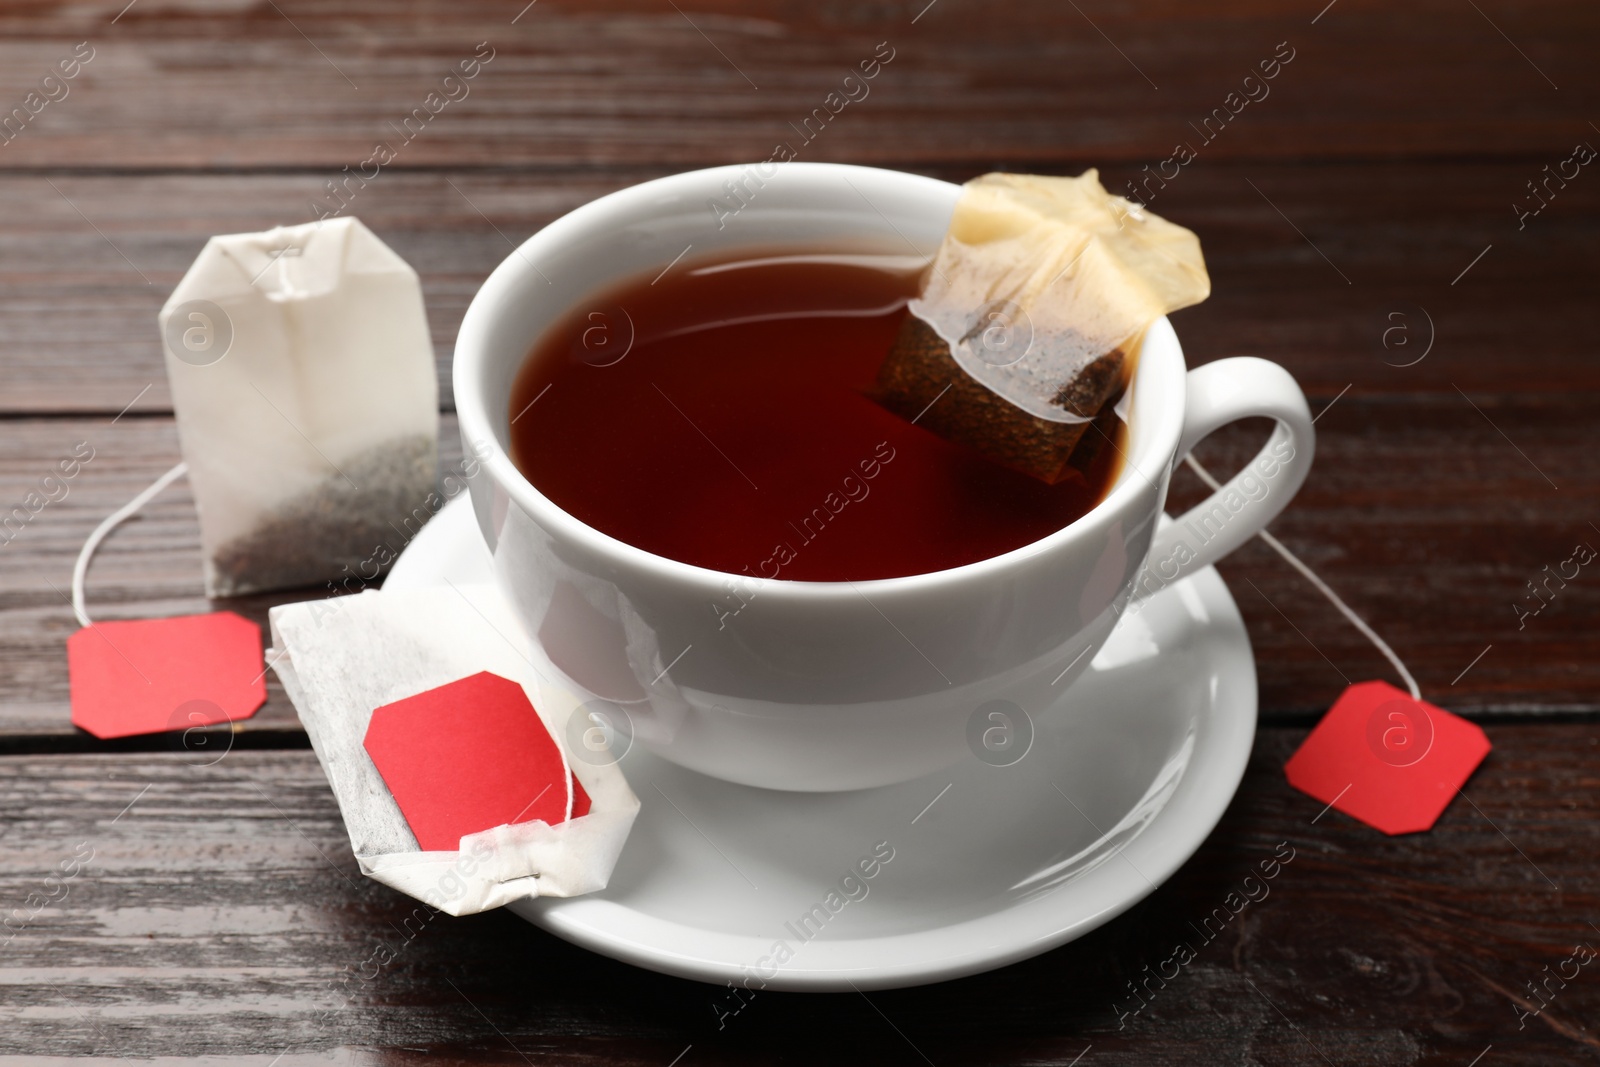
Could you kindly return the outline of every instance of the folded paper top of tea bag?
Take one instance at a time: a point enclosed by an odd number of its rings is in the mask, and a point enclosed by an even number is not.
[[[339,804],[362,873],[452,915],[475,914],[529,896],[572,896],[605,888],[640,804],[607,751],[588,747],[574,759],[569,727],[582,712],[580,699],[541,678],[529,661],[527,637],[495,586],[476,584],[356,595],[280,606],[269,613],[274,645],[268,656],[300,716]],[[575,735],[587,743],[594,732],[578,729]],[[537,723],[518,717],[531,710]]]
[[[1081,422],[1093,417],[1071,409],[1060,396],[1063,386],[1098,357],[1133,341],[1161,314],[1203,301],[1211,289],[1196,235],[1106,191],[1092,169],[1078,178],[991,174],[967,182],[920,296],[910,308],[946,341],[961,369],[1026,412],[1051,421]],[[992,331],[996,326],[1010,334],[1003,345]]]
[[[357,218],[349,217],[329,221],[277,227],[259,232],[212,236],[190,272],[204,275],[211,299],[257,292],[277,301],[308,299],[330,294],[353,275],[401,275],[416,278],[413,268],[372,234]],[[174,298],[188,294],[181,288]]]

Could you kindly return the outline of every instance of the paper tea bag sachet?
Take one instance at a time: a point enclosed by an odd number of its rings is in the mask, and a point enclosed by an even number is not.
[[[1144,332],[1161,315],[1206,299],[1210,284],[1196,235],[1104,190],[1092,168],[1076,179],[992,173],[966,183],[946,234],[878,377],[876,399],[889,410],[1001,463],[1054,484],[1074,476],[1110,437],[1114,406],[1129,381]]]
[[[621,768],[630,737],[603,729],[583,697],[545,679],[533,665],[531,641],[495,584],[465,583],[363,592],[355,596],[314,599],[272,608],[270,615],[273,649],[267,657],[297,712],[337,799],[361,873],[455,916],[479,912],[532,896],[576,896],[605,888],[641,807]]]
[[[160,322],[180,439],[200,517],[207,595],[214,597],[314,584],[390,560],[418,525],[437,478],[438,399],[433,354],[418,278],[412,268],[353,217],[268,231],[212,237],[161,311]]]

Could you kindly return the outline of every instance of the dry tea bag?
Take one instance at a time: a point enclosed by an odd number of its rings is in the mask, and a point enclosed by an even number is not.
[[[312,584],[392,559],[403,528],[414,530],[436,486],[438,402],[432,347],[418,279],[414,270],[356,219],[346,218],[267,231],[212,237],[159,314],[183,455],[200,515],[207,595],[215,597]]]
[[[479,912],[528,897],[581,895],[605,888],[641,806],[618,763],[627,752],[626,737],[616,752],[580,696],[544,679],[533,665],[534,648],[508,603],[494,584],[452,584],[302,601],[271,609],[273,649],[268,658],[299,715],[339,805],[361,873],[455,916]],[[542,766],[523,749],[529,738],[508,731],[506,708],[491,706],[507,688],[523,703],[554,758]],[[430,801],[474,822],[454,822],[437,809],[425,825],[415,806]],[[426,702],[405,726],[392,720],[394,713],[420,699]],[[410,776],[395,767],[409,756]]]
[[[1113,406],[1127,384],[1144,332],[1160,315],[1205,300],[1211,287],[1196,235],[1104,190],[1092,168],[1077,179],[991,173],[966,183],[944,239],[879,374],[877,400],[895,413],[1002,463],[1053,484],[1072,476],[1108,437]]]

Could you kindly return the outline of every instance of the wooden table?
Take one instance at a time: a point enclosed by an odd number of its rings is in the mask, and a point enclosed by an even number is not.
[[[828,2],[352,3],[87,0],[0,8],[0,115],[25,107],[0,149],[0,502],[9,511],[77,441],[96,450],[80,477],[0,549],[0,904],[12,917],[0,961],[0,1065],[89,1056],[194,1064],[506,1062],[682,1064],[768,1062],[1143,1064],[1577,1064],[1600,1060],[1600,969],[1531,993],[1581,942],[1600,947],[1600,574],[1586,570],[1521,626],[1513,605],[1578,543],[1597,544],[1600,177],[1589,168],[1530,192],[1583,143],[1600,144],[1599,8],[1574,0],[1519,7],[1500,0],[1112,3]],[[396,934],[410,902],[357,875],[330,792],[280,689],[212,767],[162,737],[99,744],[70,726],[63,641],[76,626],[64,597],[75,552],[91,528],[178,456],[154,315],[208,235],[309,220],[326,183],[369,156],[460,60],[492,51],[466,98],[449,104],[363,189],[352,209],[422,273],[453,449],[448,356],[466,302],[514,241],[603,192],[693,166],[766,157],[882,41],[894,58],[800,157],[879,164],[961,181],[991,168],[1069,174],[1097,165],[1114,191],[1141,181],[1154,209],[1202,234],[1216,294],[1176,319],[1192,364],[1243,351],[1283,361],[1319,408],[1317,469],[1275,530],[1391,641],[1433,701],[1482,723],[1496,748],[1432,832],[1391,840],[1288,788],[1281,765],[1347,681],[1389,676],[1386,663],[1309,585],[1257,541],[1222,565],[1247,620],[1260,675],[1262,725],[1244,787],[1200,854],[1144,903],[1081,941],[987,976],[868,997],[766,994],[719,1030],[713,988],[637,970],[569,946],[504,913],[433,921],[412,939]],[[116,535],[95,564],[89,598],[105,619],[202,611],[197,527],[188,491],[175,487]],[[1300,858],[1139,1015],[1118,1020],[1127,987],[1281,841]],[[1241,461],[1262,434],[1246,425],[1207,441],[1200,456],[1216,469]],[[46,873],[85,848],[94,858],[51,906],[31,911]],[[70,80],[34,113],[23,102],[59,61],[89,55]],[[278,597],[229,604],[260,620]],[[1180,471],[1174,502],[1197,499],[1198,483]],[[1284,55],[1272,81],[1244,79]]]

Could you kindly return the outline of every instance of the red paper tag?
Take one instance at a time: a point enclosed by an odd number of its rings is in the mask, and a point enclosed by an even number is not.
[[[563,762],[561,753],[520,685],[486,671],[375,709],[363,743],[424,851],[455,851],[462,837],[501,825],[542,820],[552,825],[565,821],[570,789],[573,818],[588,813],[591,801]]]
[[[1290,785],[1385,833],[1392,835],[1428,830],[1492,748],[1481,728],[1443,709],[1421,701],[1382,681],[1357,683],[1347,688],[1284,767]]]
[[[106,739],[217,724],[249,718],[266,700],[260,627],[230,611],[199,615],[92,623],[67,638],[72,722],[97,737]]]

